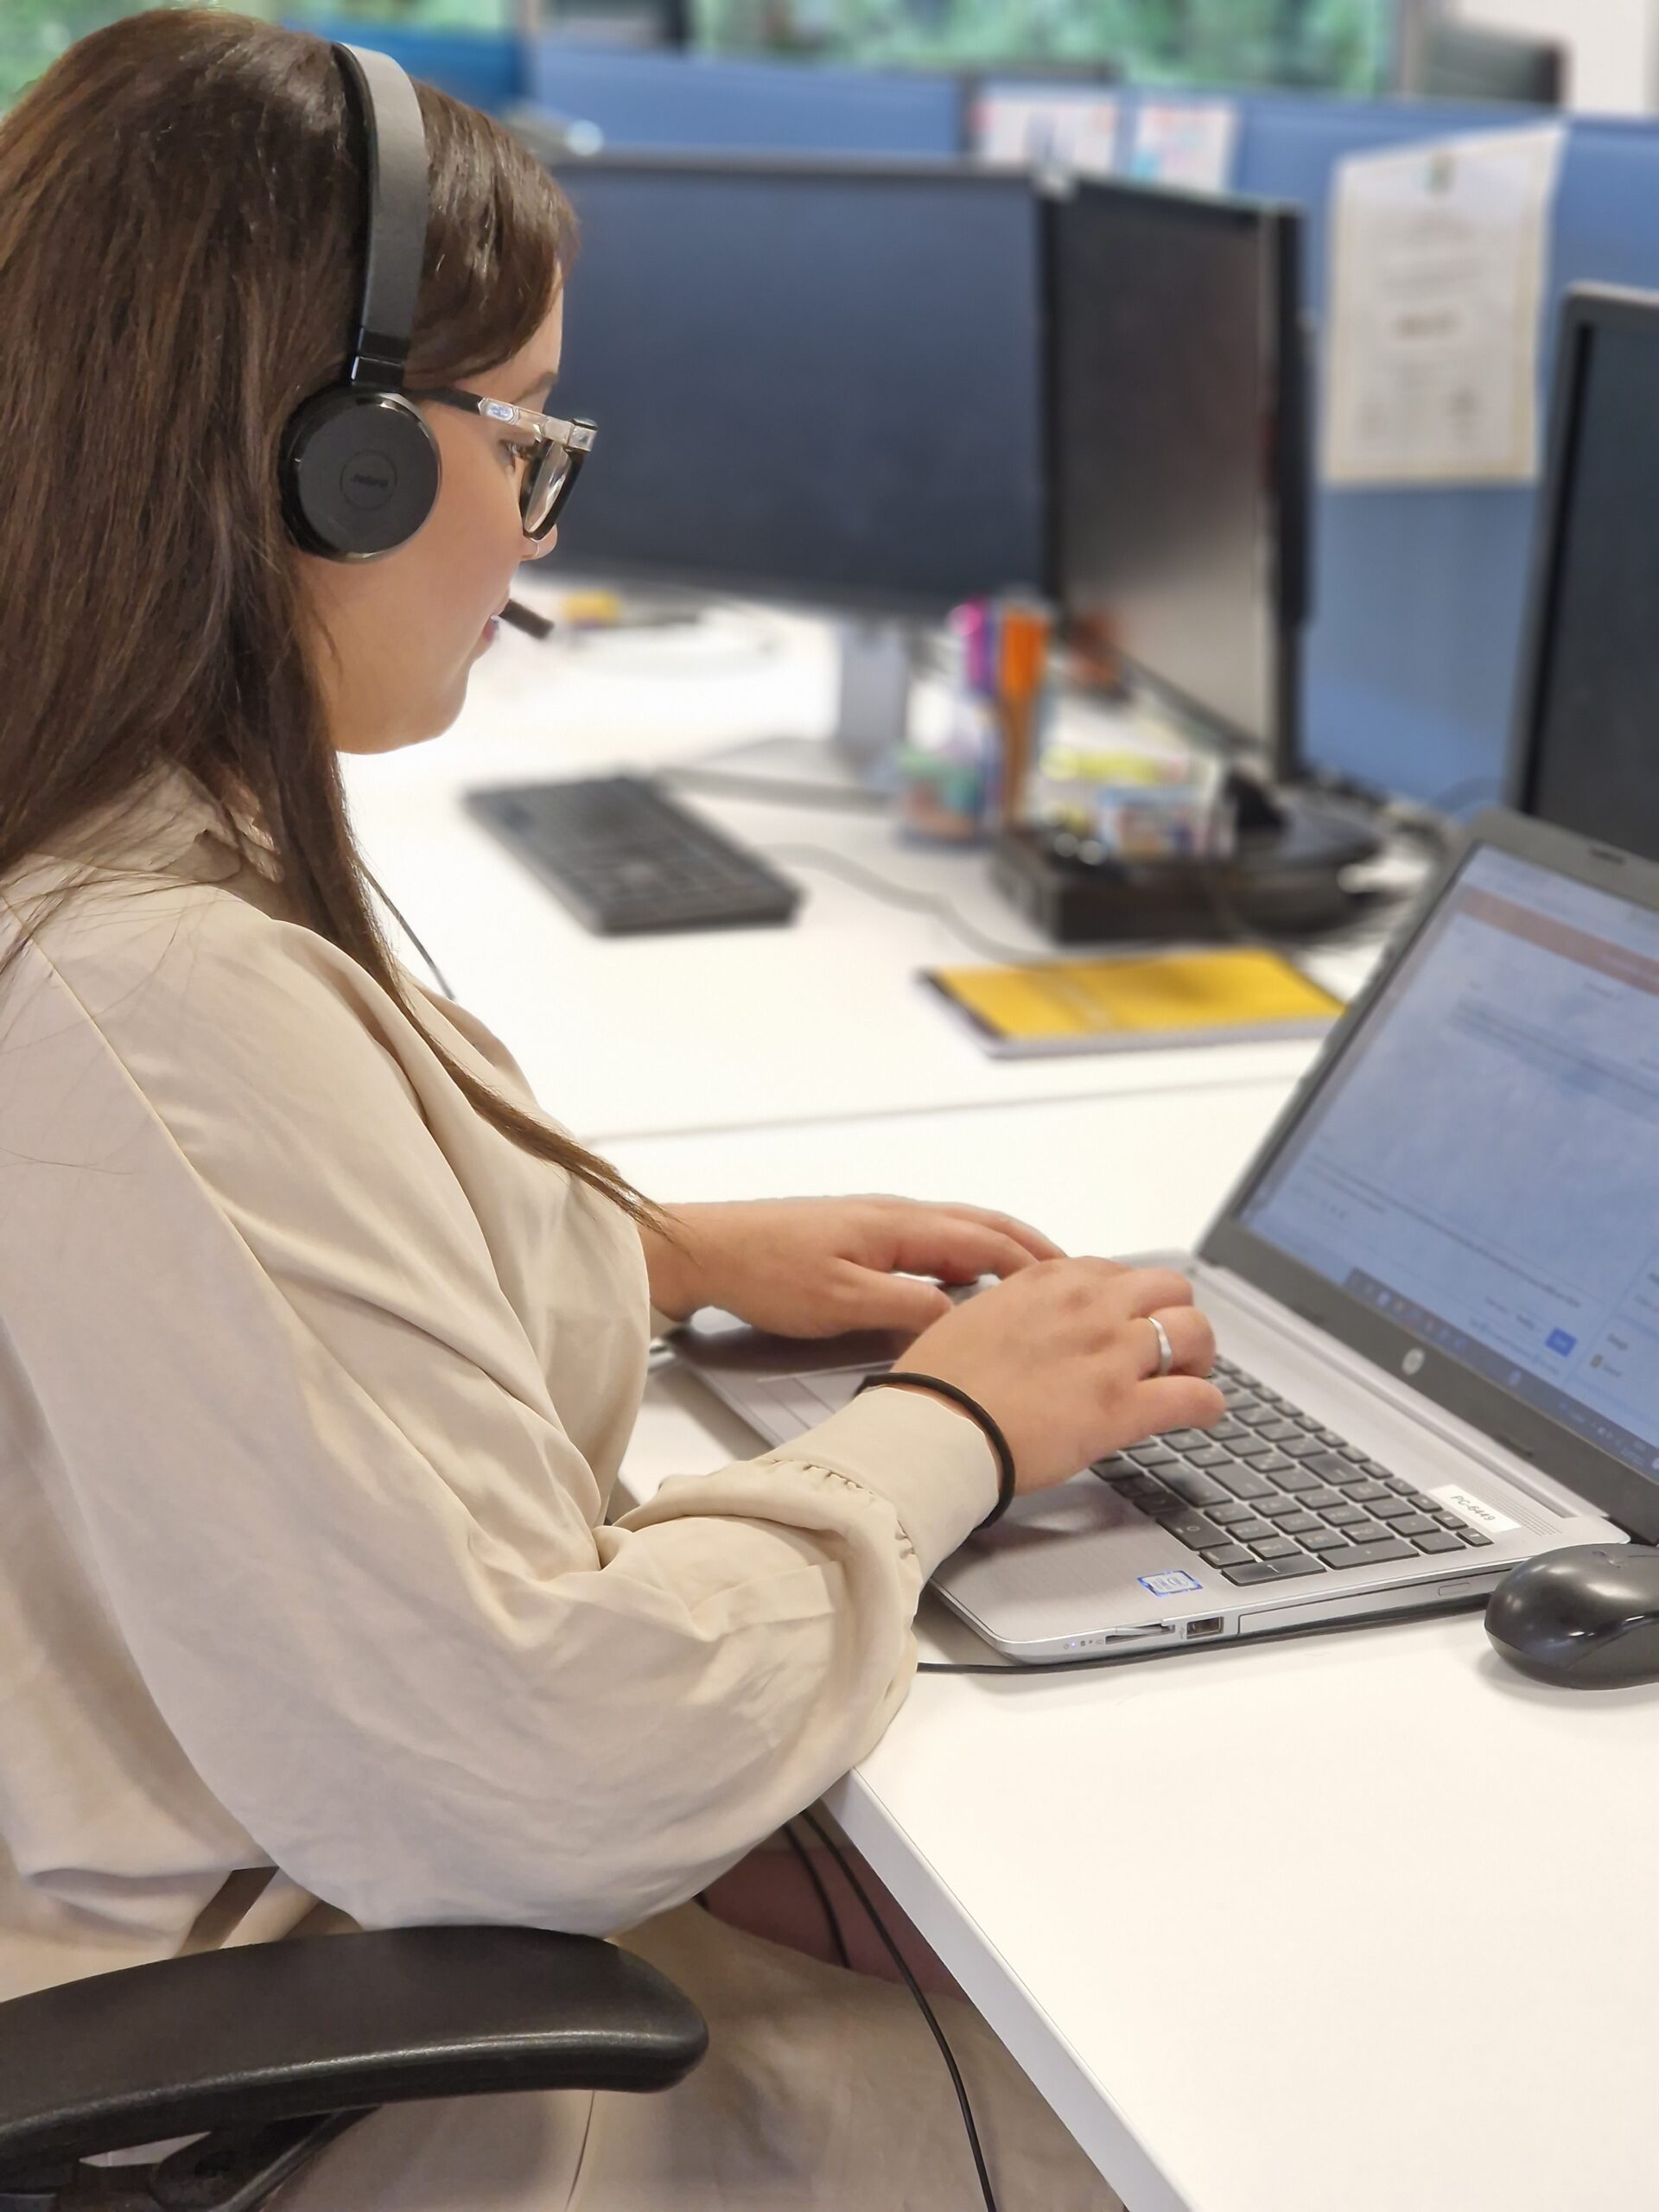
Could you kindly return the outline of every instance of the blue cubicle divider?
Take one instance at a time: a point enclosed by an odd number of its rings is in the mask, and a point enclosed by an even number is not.
[[[1460,809],[1499,794],[1512,708],[1535,495],[1530,486],[1319,490],[1314,511],[1314,616],[1308,639],[1305,709],[1306,753],[1315,766],[1431,801],[1452,793]],[[1370,103],[1270,95],[1242,99],[1233,188],[1300,205],[1306,213],[1306,295],[1315,319],[1321,321],[1328,284],[1328,213],[1336,164],[1346,156],[1473,130],[1512,129],[1550,118],[1527,111],[1425,102]],[[1576,118],[1570,124],[1554,226],[1541,379],[1548,391],[1556,301],[1569,284],[1592,280],[1659,289],[1659,128],[1643,122]]]
[[[319,19],[289,18],[289,28],[387,53],[411,76],[487,111],[499,114],[529,94],[524,41],[505,34],[425,29],[353,19]]]
[[[609,148],[620,149],[780,151],[950,156],[963,150],[964,130],[963,80],[953,75],[923,72],[887,73],[779,61],[734,60],[696,54],[610,51],[543,36],[531,48],[530,95],[538,105],[567,119],[594,124]]]

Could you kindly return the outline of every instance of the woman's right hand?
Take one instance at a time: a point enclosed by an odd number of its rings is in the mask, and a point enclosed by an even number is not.
[[[973,1396],[1001,1427],[1014,1459],[1018,1493],[1042,1490],[1065,1480],[1095,1460],[1166,1430],[1212,1425],[1225,1411],[1220,1392],[1207,1378],[1215,1358],[1215,1338],[1185,1276],[1167,1269],[1126,1268],[1101,1258],[1065,1258],[1037,1262],[967,1300],[918,1335],[897,1365],[950,1382]],[[1154,1315],[1168,1336],[1175,1363],[1168,1376],[1157,1376],[1160,1346],[1147,1318]]]

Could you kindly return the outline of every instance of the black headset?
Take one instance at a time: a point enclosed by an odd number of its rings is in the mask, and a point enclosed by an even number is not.
[[[283,518],[293,540],[309,553],[343,562],[372,559],[408,542],[427,521],[435,500],[442,473],[437,446],[428,424],[401,387],[412,338],[429,211],[428,161],[422,117],[414,85],[390,56],[336,42],[332,48],[363,133],[366,189],[363,285],[346,374],[302,403],[286,423],[282,441],[281,483]]]

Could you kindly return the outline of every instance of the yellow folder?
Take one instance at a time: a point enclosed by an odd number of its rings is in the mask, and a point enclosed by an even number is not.
[[[1313,982],[1288,960],[1261,949],[1231,948],[1212,951],[1033,963],[1028,966],[954,968],[924,970],[920,980],[968,1022],[985,1049],[995,1056],[1020,1056],[1319,1035],[1341,1014],[1343,1001]]]

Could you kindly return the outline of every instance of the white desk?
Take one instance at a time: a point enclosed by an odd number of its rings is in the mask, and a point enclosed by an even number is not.
[[[1163,1245],[1190,1246],[1224,1198],[1239,1167],[1268,1129],[1290,1091],[1287,1083],[1266,1082],[1031,1102],[1007,1106],[873,1117],[853,1123],[824,1122],[671,1139],[632,1139],[613,1147],[613,1159],[645,1192],[668,1204],[727,1198],[884,1192],[916,1198],[992,1205],[1028,1219],[1073,1251],[1114,1255]]]
[[[1491,1657],[1476,1615],[1056,1677],[921,1679],[879,1747],[830,1797],[836,1816],[1135,2212],[1655,2212],[1659,2173],[1651,2118],[1659,1922],[1649,1908],[1659,1812],[1659,1688],[1577,1697],[1529,1686]],[[1276,1102],[1270,1085],[891,1119],[615,1147],[622,1168],[667,1198],[876,1188],[984,1198],[1020,1211],[1075,1248],[1122,1249],[1191,1238],[1262,1133]],[[670,1376],[652,1383],[624,1478],[634,1491],[753,1450],[753,1440],[693,1384]],[[954,1624],[925,1611],[924,1656],[988,1656]]]
[[[1569,1700],[1529,1688],[1490,1659],[1478,1620],[1465,1618],[1051,1678],[923,1678],[880,1746],[830,1797],[840,1820],[1135,2212],[1659,2212],[1659,2161],[1648,2119],[1659,1933],[1649,1932],[1650,1839],[1659,1829],[1659,1689]],[[458,806],[467,785],[667,763],[743,736],[826,727],[832,674],[826,639],[813,626],[743,614],[707,626],[544,649],[506,634],[480,672],[464,721],[435,745],[349,766],[353,806],[371,861],[465,999],[509,1041],[547,1105],[662,1199],[878,1189],[1003,1205],[1078,1249],[1118,1251],[1192,1241],[1312,1055],[1300,1045],[1013,1063],[993,1063],[913,993],[916,967],[969,957],[944,929],[790,862],[812,894],[794,929],[613,944],[588,937]],[[723,801],[711,811],[759,847],[812,842],[950,900],[982,930],[1014,947],[1043,950],[963,855],[906,850],[880,822]],[[652,1382],[624,1478],[634,1491],[753,1450],[753,1439],[694,1385],[670,1375]],[[983,1656],[960,1628],[928,1607],[920,1629],[929,1655]],[[1360,952],[1332,979],[1351,988],[1367,962]]]
[[[902,912],[791,857],[780,862],[810,893],[793,926],[613,941],[590,937],[459,803],[468,786],[669,764],[746,736],[828,728],[834,674],[826,632],[814,623],[739,610],[692,629],[594,637],[547,646],[505,632],[474,673],[468,705],[455,728],[432,744],[346,763],[353,811],[371,865],[466,1003],[511,1045],[548,1110],[601,1148],[623,1137],[1020,1101],[1294,1079],[1312,1057],[1306,1044],[1256,1044],[1007,1063],[993,1061],[913,982],[918,968],[976,959],[938,920]],[[979,930],[1017,951],[1052,951],[990,888],[982,856],[903,847],[885,819],[699,797],[695,802],[755,848],[825,848],[907,887],[944,896]],[[1351,988],[1370,963],[1363,950],[1337,956],[1329,980]]]

